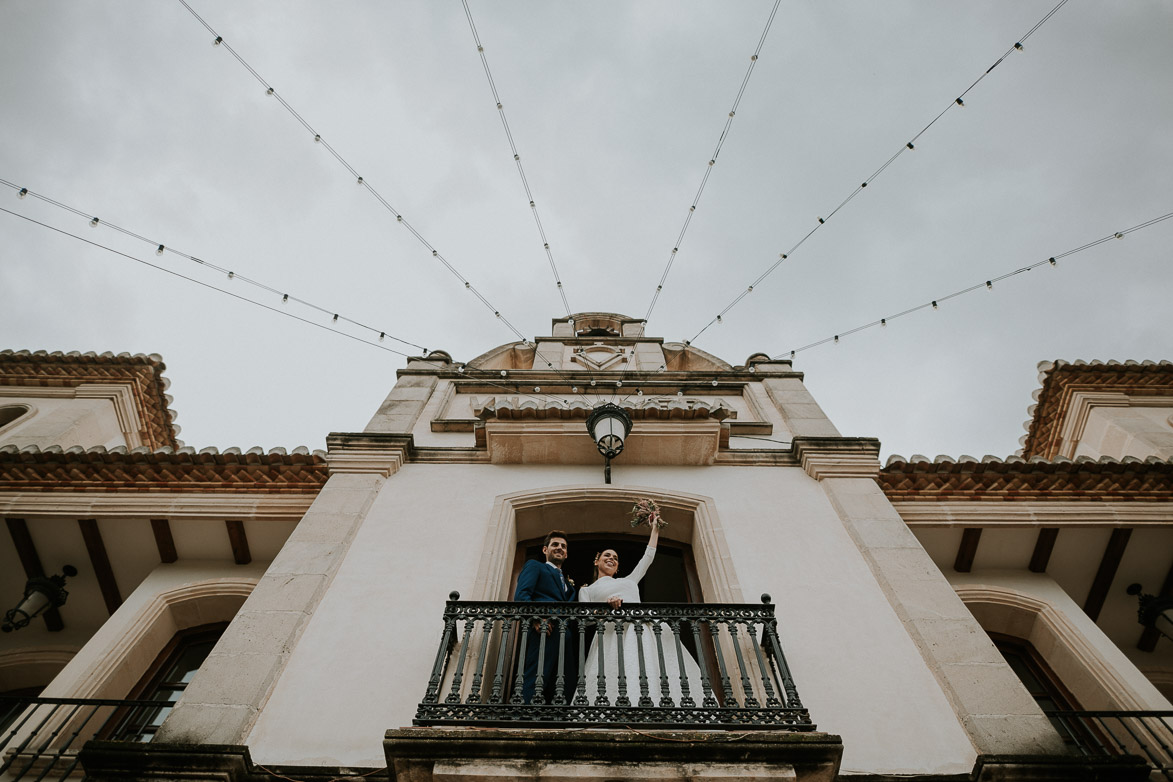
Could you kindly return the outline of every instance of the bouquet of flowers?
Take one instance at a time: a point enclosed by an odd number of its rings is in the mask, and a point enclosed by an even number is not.
[[[645,524],[650,527],[654,524],[656,527],[663,528],[668,524],[662,517],[660,509],[654,501],[650,499],[641,499],[636,502],[631,511],[631,527],[637,527]]]

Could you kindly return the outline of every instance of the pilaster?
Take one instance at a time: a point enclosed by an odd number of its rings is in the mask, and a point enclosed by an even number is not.
[[[861,477],[823,477],[821,485],[879,585],[911,637],[969,735],[977,751],[982,754],[1062,754],[1062,741],[975,619],[897,513],[874,479]]]

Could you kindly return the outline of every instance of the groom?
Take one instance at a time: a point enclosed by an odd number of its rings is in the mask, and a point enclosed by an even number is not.
[[[514,600],[520,602],[570,602],[575,600],[575,586],[563,575],[562,568],[569,552],[565,532],[554,530],[545,535],[542,551],[546,561],[528,560],[519,575]],[[572,698],[577,680],[577,659],[575,632],[570,628],[548,620],[546,630],[546,642],[542,669],[543,691],[539,697],[539,702],[550,703],[555,693],[555,681],[558,674],[559,636],[562,632],[566,635],[563,697],[569,702]],[[527,704],[534,700],[541,636],[539,621],[534,621],[527,633],[523,687],[523,701]]]

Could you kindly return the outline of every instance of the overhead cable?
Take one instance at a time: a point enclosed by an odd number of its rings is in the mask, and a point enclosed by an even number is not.
[[[1173,211],[1161,216],[1123,230],[1117,231],[1077,247],[1055,255],[1048,258],[983,281],[882,318],[838,333],[778,355],[773,359],[792,358],[798,353],[829,343],[838,343],[841,338],[876,326],[885,327],[895,319],[929,308],[937,310],[942,303],[965,294],[982,289],[993,290],[994,284],[1044,265],[1055,266],[1060,259],[1076,254],[1116,239],[1122,239],[1128,234],[1144,229],[1173,218]]]
[[[743,96],[779,7],[781,0],[776,0],[771,10],[760,37],[756,48],[750,58],[750,63],[742,80],[713,152],[709,158],[698,188],[690,205],[681,228],[670,252],[668,259],[644,317],[645,322],[649,319],[657,303],[690,224],[729,132],[741,100]]]
[[[1011,54],[1024,49],[1024,42],[1066,4],[1069,0],[1061,0],[1050,11],[1024,34],[975,80],[901,147],[824,217],[819,216],[815,225],[796,243],[787,250],[778,254],[778,258],[755,279],[685,344],[691,344],[713,325],[723,322],[725,315],[751,293],[774,271],[791,256],[813,235],[845,206],[865,189],[903,154],[914,149],[917,141],[939,120],[950,110],[965,106],[964,97]]]
[[[179,250],[163,242],[149,238],[105,220],[93,216],[95,212],[86,212],[44,195],[17,185],[0,177],[0,184],[16,190],[22,199],[29,196],[89,220],[92,226],[109,228],[136,239],[156,248],[156,254],[161,256],[166,252],[226,275],[230,279],[244,283],[281,297],[282,303],[294,302],[326,315],[331,315],[334,323],[345,322],[378,336],[379,342],[385,338],[427,352],[428,348],[395,336],[383,330],[363,323],[341,314],[338,309],[324,307],[286,292],[287,289],[280,289],[238,273],[234,270],[221,266]]]
[[[554,257],[532,192],[507,118],[504,106],[499,94],[467,0],[462,0],[464,9],[502,125],[511,151],[545,252],[567,315],[572,314]]]
[[[286,101],[227,41],[184,0],[178,0],[205,29],[214,36],[213,45],[228,51],[265,89],[266,94],[275,98],[292,117],[355,178],[356,183],[368,192],[406,229],[473,295],[499,320],[522,341],[529,343],[524,335],[449,261],[391,204],[343,156],[318,133],[313,126]]]
[[[445,363],[423,357],[416,357],[398,350],[300,316],[283,309],[260,302],[121,251],[0,206],[0,211],[54,232],[74,239],[86,244],[237,300],[346,338],[377,349],[409,359],[414,364],[424,364],[436,369],[446,369]],[[562,403],[562,399],[540,391],[540,387],[536,387],[533,393],[504,385],[490,376],[500,373],[501,377],[508,378],[507,370],[492,370],[470,369],[464,366],[457,366],[456,371],[474,381],[490,385],[520,396],[535,396]]]

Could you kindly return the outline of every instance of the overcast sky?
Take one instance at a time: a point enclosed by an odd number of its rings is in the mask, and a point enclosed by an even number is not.
[[[0,3],[0,178],[393,334],[465,360],[515,338],[286,112],[178,1]],[[755,351],[781,354],[1173,211],[1173,5],[1155,0],[1108,3],[1072,0],[934,126],[695,344],[737,365]],[[773,2],[470,2],[572,308],[644,316],[770,11]],[[688,339],[956,97],[1054,6],[1054,2],[795,2],[783,1],[647,331],[670,340]],[[242,2],[191,0],[194,9],[525,335],[545,335],[563,310],[460,2]],[[1010,455],[1017,448],[1041,359],[1171,359],[1172,220],[943,304],[797,355],[795,366],[843,434],[880,437],[884,454]],[[17,349],[160,353],[165,359],[182,439],[194,446],[323,446],[327,432],[361,430],[393,383],[402,358],[251,306],[0,212],[0,345]],[[323,324],[331,319],[262,292],[54,207],[0,187],[0,207]]]

